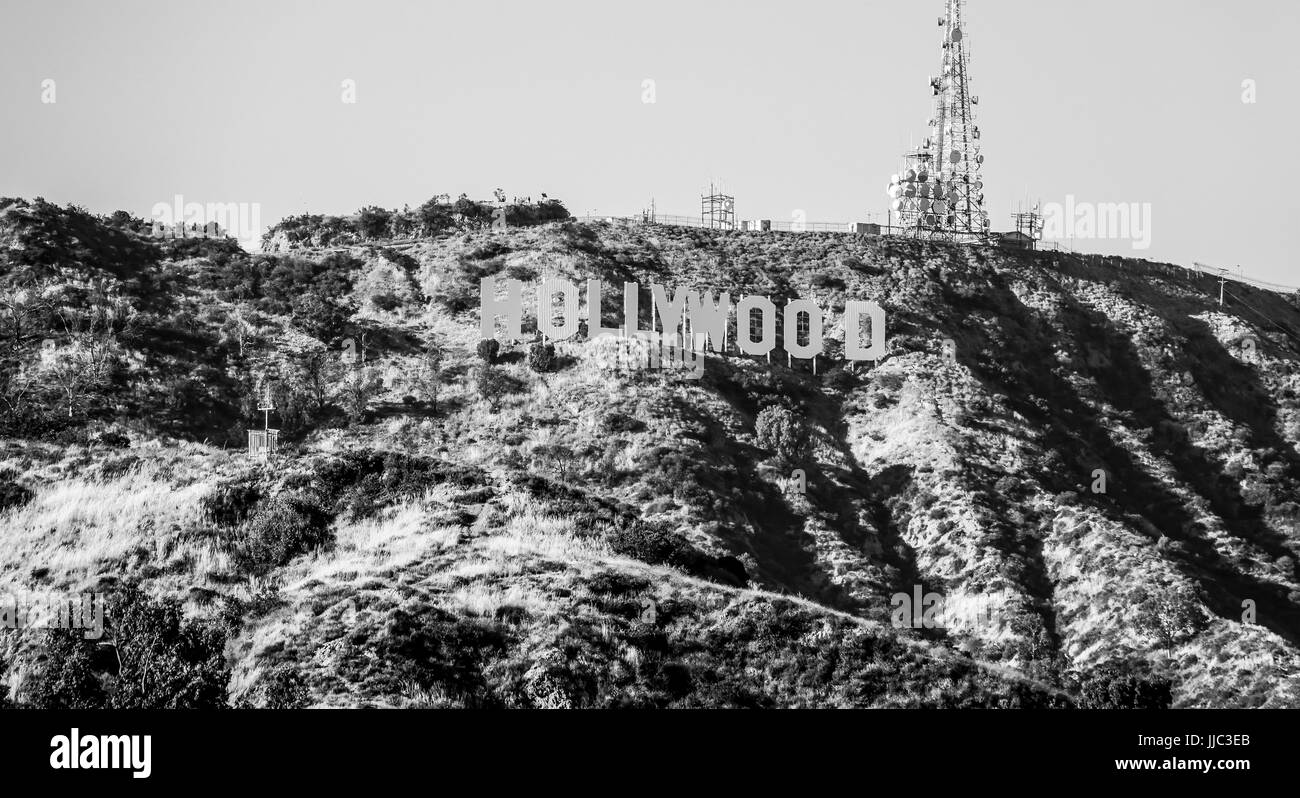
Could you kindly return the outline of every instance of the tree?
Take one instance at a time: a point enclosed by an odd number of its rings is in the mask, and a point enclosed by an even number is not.
[[[33,343],[49,334],[50,321],[54,308],[45,295],[48,283],[19,288],[11,287],[0,292],[0,333],[8,345],[8,357],[17,360],[26,344]]]
[[[488,403],[493,413],[497,412],[501,401],[506,395],[517,391],[522,387],[518,380],[502,371],[488,364],[484,364],[478,369],[476,383],[480,394]]]
[[[438,392],[443,375],[444,355],[441,344],[434,339],[430,339],[425,345],[413,377],[413,387],[421,393],[429,396],[433,412],[437,413]]]
[[[766,408],[758,414],[755,426],[759,446],[774,452],[778,459],[787,465],[798,465],[804,462],[810,454],[810,441],[807,427],[788,409],[777,404]]]
[[[310,290],[293,298],[291,304],[293,321],[300,328],[323,342],[329,343],[344,334],[351,314],[349,309],[316,290]]]
[[[192,709],[226,707],[226,692],[231,673],[224,660],[225,634],[217,624],[184,618],[179,602],[170,599],[154,600],[135,587],[128,587],[111,596],[103,610],[105,634],[101,640],[89,640],[82,629],[50,629],[44,666],[30,678],[26,692],[28,702],[39,708]]]
[[[350,423],[357,424],[365,420],[370,400],[383,390],[382,380],[373,375],[369,369],[354,368],[343,383],[342,392],[344,403],[344,410],[347,414]]]
[[[1165,649],[1166,653],[1171,653],[1174,646],[1192,637],[1207,625],[1208,619],[1201,608],[1194,591],[1185,584],[1181,583],[1166,591],[1156,594],[1141,590],[1138,596],[1136,625],[1156,643]]]
[[[368,206],[360,209],[357,225],[362,235],[368,238],[382,238],[388,234],[392,215],[391,211],[375,206]]]
[[[55,351],[48,361],[43,361],[39,371],[40,376],[58,389],[67,407],[68,418],[72,418],[76,408],[86,403],[88,398],[109,384],[112,364],[115,357],[115,343],[92,332],[73,335],[72,343]]]
[[[338,355],[322,347],[318,347],[295,353],[290,356],[291,371],[293,386],[306,395],[309,399],[314,416],[318,418],[324,415],[330,397],[343,375],[343,369]]]

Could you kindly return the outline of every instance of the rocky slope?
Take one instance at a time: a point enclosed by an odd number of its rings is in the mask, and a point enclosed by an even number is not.
[[[1300,579],[1294,562],[1300,541],[1300,313],[1288,298],[1240,286],[1221,308],[1215,283],[1176,266],[819,234],[737,233],[572,222],[444,235],[401,248],[372,245],[247,256],[216,243],[162,244],[79,221],[143,263],[127,273],[95,246],[53,265],[30,255],[43,240],[9,209],[7,289],[41,280],[53,311],[102,302],[71,291],[98,278],[134,322],[116,336],[115,376],[72,407],[72,423],[10,422],[0,464],[32,497],[3,511],[0,579],[27,589],[73,590],[131,580],[226,624],[231,698],[257,701],[267,672],[289,665],[319,705],[694,706],[1089,705],[1079,674],[1129,674],[1151,684],[1169,683],[1174,706],[1294,706],[1300,703]],[[499,390],[485,392],[479,371],[478,288],[481,277],[603,279],[607,326],[618,326],[622,282],[641,284],[641,327],[649,327],[649,284],[785,299],[811,296],[830,310],[829,339],[847,299],[873,299],[888,311],[888,355],[878,363],[846,364],[833,344],[817,362],[710,353],[699,381],[671,371],[610,372],[582,335],[559,345],[554,369],[530,369],[527,344],[505,345],[493,369]],[[918,591],[987,610],[973,622],[897,629],[895,596]],[[254,465],[238,449],[270,381],[285,445],[273,467]],[[810,434],[798,474],[755,432],[758,415],[780,405]],[[7,646],[13,695],[43,666],[39,648],[12,635]],[[285,526],[313,530],[309,544],[258,559],[248,541]],[[42,334],[8,331],[14,360],[33,359]],[[46,207],[48,228],[68,223]],[[442,355],[430,378],[430,343]]]

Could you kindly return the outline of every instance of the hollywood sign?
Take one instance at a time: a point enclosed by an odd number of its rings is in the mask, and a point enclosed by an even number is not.
[[[710,345],[714,353],[726,352],[728,320],[737,319],[736,347],[745,355],[766,356],[776,347],[777,307],[764,296],[745,296],[733,305],[730,296],[676,289],[671,299],[662,285],[651,284],[653,318],[659,321],[659,329],[639,330],[639,284],[624,283],[622,328],[604,328],[601,318],[602,281],[593,278],[586,281],[587,306],[583,317],[579,313],[579,291],[572,282],[562,279],[546,279],[537,288],[538,328],[546,341],[564,341],[578,334],[580,317],[586,319],[588,340],[610,337],[678,340],[691,343],[689,348],[701,352]],[[873,301],[848,300],[843,313],[844,357],[852,361],[876,361],[885,356],[885,311]],[[482,339],[496,338],[497,316],[505,316],[507,340],[523,340],[524,283],[518,279],[505,280],[505,297],[499,298],[495,279],[485,276],[480,283],[480,332]],[[810,299],[788,300],[782,314],[785,351],[795,358],[810,359],[823,352],[823,309]],[[862,342],[862,320],[869,320],[870,343]],[[753,339],[756,328],[762,337]],[[739,324],[745,318],[750,324]]]

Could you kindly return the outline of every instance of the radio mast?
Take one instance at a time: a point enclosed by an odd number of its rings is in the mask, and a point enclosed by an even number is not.
[[[981,172],[984,158],[980,151],[980,129],[975,123],[974,110],[980,99],[971,93],[969,79],[969,44],[963,22],[964,0],[946,0],[946,14],[937,20],[943,31],[941,75],[929,79],[934,98],[934,116],[929,121],[930,134],[921,146],[905,155],[902,170],[893,176],[889,189],[891,208],[899,218],[906,234],[919,238],[958,241],[980,241],[987,237],[990,224],[984,205],[984,188]]]

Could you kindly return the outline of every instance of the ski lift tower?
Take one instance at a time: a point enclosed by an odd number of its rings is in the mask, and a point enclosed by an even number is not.
[[[257,409],[264,412],[264,427],[263,431],[249,430],[248,446],[249,454],[253,459],[265,461],[274,456],[277,446],[279,429],[269,429],[269,413],[275,409],[269,383],[259,404]]]
[[[923,239],[975,243],[988,241],[990,224],[984,205],[984,186],[981,173],[984,157],[980,152],[980,130],[974,119],[974,108],[980,101],[970,90],[968,41],[963,19],[965,0],[946,0],[946,14],[937,20],[943,30],[941,75],[929,78],[934,101],[934,115],[929,121],[930,134],[919,149],[906,154],[900,172],[893,176],[888,190],[891,210],[899,219],[905,235]]]

